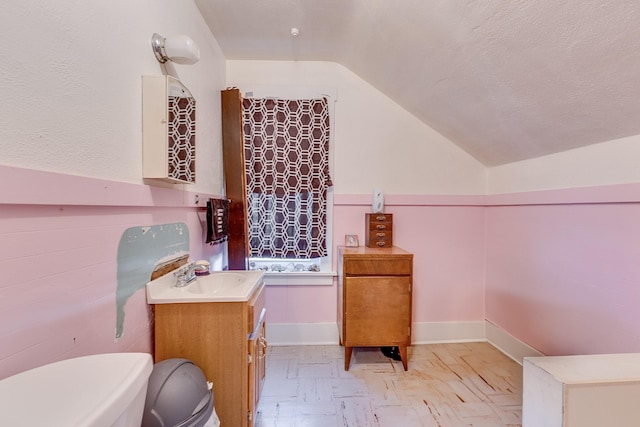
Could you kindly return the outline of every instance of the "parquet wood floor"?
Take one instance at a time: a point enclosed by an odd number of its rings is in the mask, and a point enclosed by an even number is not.
[[[339,346],[295,346],[269,347],[267,355],[267,375],[256,419],[256,427],[468,427],[506,427],[521,426],[522,390],[522,367],[488,343],[470,343],[418,345],[409,348],[409,371],[404,371],[401,362],[388,359],[376,348],[355,348],[349,372],[344,370],[344,349]]]

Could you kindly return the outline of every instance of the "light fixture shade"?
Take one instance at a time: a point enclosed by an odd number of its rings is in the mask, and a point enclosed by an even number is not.
[[[179,35],[169,36],[165,38],[155,33],[152,37],[152,47],[159,62],[164,63],[168,60],[178,64],[187,65],[196,63],[200,58],[200,51],[198,46],[192,39],[185,35]]]

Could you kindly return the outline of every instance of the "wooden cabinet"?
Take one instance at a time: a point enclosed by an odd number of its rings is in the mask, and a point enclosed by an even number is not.
[[[265,376],[266,351],[267,343],[265,337],[265,302],[264,285],[262,282],[246,302],[235,302],[176,303],[155,305],[155,362],[177,357],[192,360],[204,373],[207,379],[213,382],[214,404],[222,425],[244,427],[254,425],[255,411],[260,395]]]
[[[365,245],[368,247],[388,247],[392,246],[393,226],[393,218],[392,214],[378,213],[367,213],[365,217]]]
[[[395,346],[399,347],[404,369],[407,370],[407,347],[411,342],[413,259],[413,254],[394,246],[387,248],[377,248],[361,247],[355,248],[339,247],[338,280],[338,323],[341,343],[345,348],[345,370],[349,369],[353,347],[374,347]]]

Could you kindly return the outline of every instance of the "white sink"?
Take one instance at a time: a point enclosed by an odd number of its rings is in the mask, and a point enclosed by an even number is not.
[[[196,280],[184,287],[176,287],[176,278],[171,272],[146,284],[147,298],[148,304],[184,303],[197,302],[238,302],[247,301],[253,292],[263,281],[264,271],[245,271],[236,270],[230,271],[213,272],[205,276],[197,276]]]
[[[187,287],[187,291],[190,292],[200,294],[214,294],[218,295],[227,294],[235,291],[246,279],[245,275],[229,272],[221,272],[221,273],[205,276],[200,276],[196,281],[196,282]]]

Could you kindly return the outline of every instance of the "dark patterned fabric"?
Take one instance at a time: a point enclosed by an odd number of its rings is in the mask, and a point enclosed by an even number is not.
[[[195,128],[196,120],[195,116],[196,112],[196,103],[194,97],[184,97],[168,96],[168,176],[174,179],[190,183],[195,183],[195,142],[196,132]]]
[[[327,99],[298,100],[256,99],[243,99],[245,166],[247,186],[250,257],[293,258],[303,259],[327,256],[326,233],[327,187],[332,185],[329,174],[329,145],[330,127]]]

